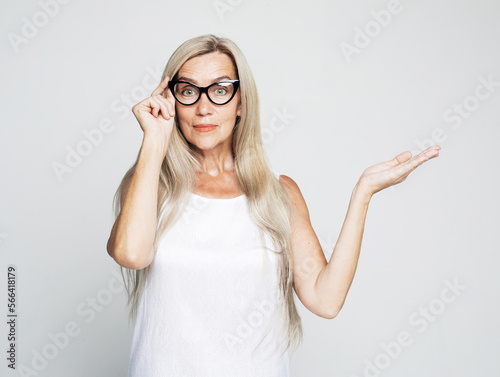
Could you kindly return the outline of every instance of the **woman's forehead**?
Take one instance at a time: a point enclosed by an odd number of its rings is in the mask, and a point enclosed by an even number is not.
[[[223,53],[215,52],[191,58],[185,62],[177,74],[179,78],[187,79],[196,84],[204,84],[205,81],[219,81],[216,79],[236,79],[235,69],[232,61],[230,57]]]

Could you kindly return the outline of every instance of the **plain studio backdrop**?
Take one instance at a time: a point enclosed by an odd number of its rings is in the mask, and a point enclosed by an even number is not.
[[[421,165],[403,183],[375,194],[369,206],[358,268],[342,311],[332,321],[313,315],[295,298],[304,327],[304,343],[292,360],[292,376],[342,377],[381,376],[429,377],[494,375],[500,345],[498,252],[499,206],[498,194],[500,105],[500,1],[286,1],[282,0],[154,1],[45,1],[3,2],[1,16],[1,189],[0,248],[2,285],[0,298],[2,359],[1,376],[94,377],[126,377],[133,328],[127,325],[126,295],[116,262],[107,253],[106,244],[113,223],[112,198],[124,174],[136,159],[143,135],[130,107],[147,97],[157,85],[168,58],[180,44],[191,37],[211,33],[233,39],[243,51],[253,71],[259,91],[264,142],[273,169],[296,180],[308,205],[313,226],[329,260],[343,223],[352,190],[363,170],[407,150],[417,153],[435,143],[441,146],[440,156]],[[15,269],[16,327],[8,326],[8,266]],[[15,336],[16,372],[8,367],[10,332]]]

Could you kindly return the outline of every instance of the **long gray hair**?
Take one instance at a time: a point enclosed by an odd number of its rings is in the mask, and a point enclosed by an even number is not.
[[[281,293],[279,307],[283,315],[284,332],[281,339],[287,342],[286,350],[293,344],[293,352],[297,349],[303,338],[301,320],[295,305],[293,293],[293,267],[291,249],[291,214],[292,208],[287,193],[271,171],[262,143],[258,94],[253,75],[244,56],[235,43],[228,39],[209,35],[203,35],[186,41],[175,50],[164,69],[162,80],[168,75],[173,81],[185,62],[194,57],[214,52],[226,53],[233,61],[237,77],[240,81],[240,92],[242,109],[241,118],[237,116],[232,136],[232,144],[236,176],[239,184],[248,200],[250,213],[258,227],[270,237],[279,255],[279,286]],[[193,151],[180,130],[176,114],[176,125],[173,129],[165,158],[162,164],[159,178],[157,214],[159,221],[153,245],[155,252],[162,237],[180,218],[195,183],[196,171],[201,171],[200,156]],[[150,274],[151,265],[139,270],[128,269],[120,266],[128,296],[128,305],[130,305],[129,320],[136,320],[138,303],[143,292],[145,283]],[[125,183],[132,178],[139,158],[139,153],[137,160],[125,175],[114,196],[113,203],[115,218],[120,214]],[[159,215],[164,210],[163,216]]]

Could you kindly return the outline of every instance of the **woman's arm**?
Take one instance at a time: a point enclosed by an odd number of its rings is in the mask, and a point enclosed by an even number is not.
[[[318,316],[329,319],[335,318],[343,304],[355,273],[359,257],[365,220],[371,196],[358,185],[353,190],[346,217],[337,242],[329,262],[327,262],[316,234],[311,224],[307,206],[298,186],[291,178],[282,174],[280,178],[291,200],[293,209],[292,218],[292,256],[294,267],[294,286],[296,294],[305,307]]]
[[[122,206],[121,211],[114,224],[107,245],[108,254],[121,266],[131,269],[141,269],[147,267],[152,261],[154,256],[153,243],[157,226],[157,201],[159,178],[161,166],[164,156],[164,144],[157,142],[155,138],[145,136],[142,145],[135,171],[131,178],[126,182],[122,196]]]
[[[167,75],[150,96],[134,106],[132,110],[144,133],[143,140],[136,167],[131,179],[124,183],[121,205],[121,211],[114,224],[107,245],[108,254],[121,266],[131,269],[142,269],[146,267],[152,262],[154,255],[153,245],[157,227],[157,206],[159,179],[162,164],[167,152],[169,143],[175,120],[175,100],[168,86],[169,78]],[[166,92],[166,96],[162,95]]]
[[[411,159],[411,152],[403,152],[391,160],[377,164],[366,169],[353,190],[346,216],[338,239],[329,262],[327,262],[318,239],[312,227],[307,207],[303,197],[296,183],[289,177],[282,175],[280,179],[289,196],[293,206],[292,221],[292,256],[294,267],[294,287],[297,295],[306,308],[319,316],[330,319],[335,317],[341,310],[354,277],[359,257],[365,221],[369,203],[373,194],[381,190],[404,181],[413,170],[424,162],[439,155],[440,146],[432,146]]]
[[[327,307],[328,318],[333,318],[338,314],[344,303],[354,277],[359,258],[365,221],[369,203],[372,195],[356,185],[351,195],[350,201],[345,219],[340,233],[329,262],[320,272],[316,281],[315,288],[316,295],[322,298],[322,304]]]

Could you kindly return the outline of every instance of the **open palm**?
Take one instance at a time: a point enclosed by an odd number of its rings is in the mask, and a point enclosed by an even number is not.
[[[406,151],[399,154],[394,158],[388,161],[377,164],[365,169],[359,181],[360,186],[366,190],[371,194],[375,193],[389,187],[403,182],[412,171],[426,161],[439,156],[440,146],[436,145],[430,147],[413,157],[410,151]]]

